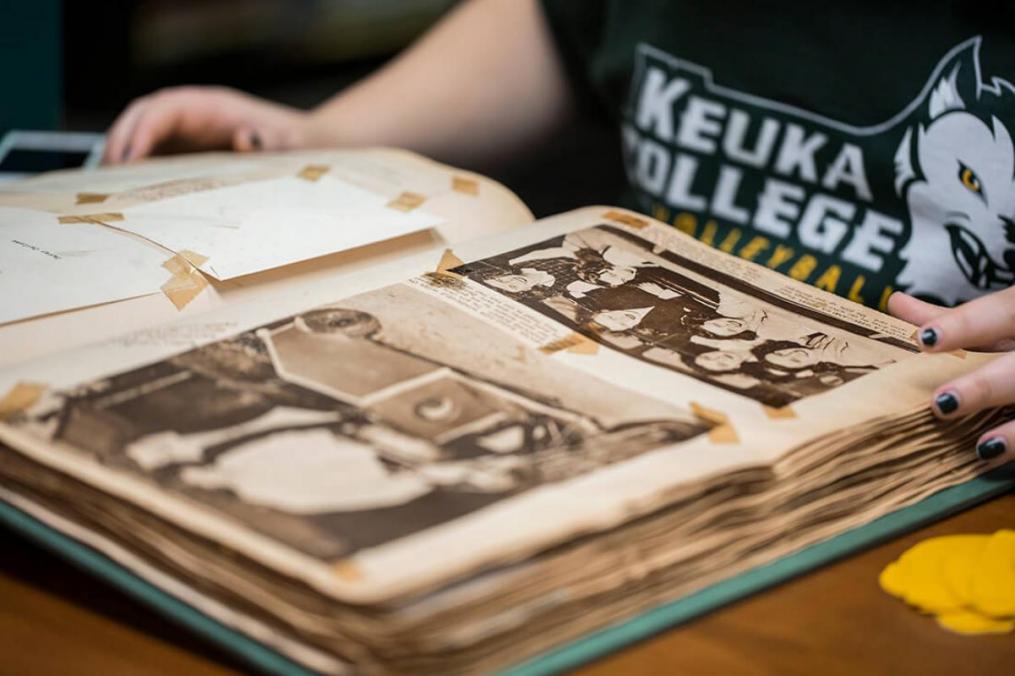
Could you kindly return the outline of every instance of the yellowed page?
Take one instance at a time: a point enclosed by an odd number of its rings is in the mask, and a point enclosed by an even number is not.
[[[441,165],[404,151],[376,149],[251,156],[220,154],[176,157],[90,172],[53,172],[0,190],[0,213],[52,220],[54,227],[109,241],[109,254],[100,260],[71,255],[76,246],[36,246],[68,254],[58,261],[18,244],[9,245],[18,254],[40,258],[31,270],[37,293],[5,292],[11,317],[31,313],[27,304],[43,302],[42,291],[52,290],[53,302],[45,304],[45,316],[0,324],[0,365],[16,363],[33,357],[218,308],[224,304],[277,294],[303,285],[424,251],[439,251],[455,243],[531,222],[532,214],[508,189],[482,176]],[[163,265],[181,251],[138,236],[148,231],[125,232],[129,219],[109,220],[108,214],[131,214],[131,210],[154,209],[180,216],[172,201],[206,195],[227,203],[227,190],[265,186],[267,181],[284,181],[338,195],[342,190],[326,190],[325,182],[346,185],[382,204],[395,203],[403,193],[416,195],[421,201],[406,213],[396,208],[381,209],[398,217],[425,212],[424,230],[412,225],[404,234],[373,232],[377,219],[369,216],[344,228],[360,239],[347,241],[342,252],[326,254],[328,247],[306,249],[312,259],[220,282],[207,269],[216,262],[196,245],[187,249],[201,257],[186,259],[200,267],[196,295],[174,296],[159,289],[177,276]],[[122,248],[135,259],[122,274],[111,273],[111,264],[128,261]],[[56,224],[56,218],[92,218],[96,221]],[[101,254],[95,243],[75,248]],[[208,225],[208,230],[237,233],[241,231]],[[317,208],[310,210],[327,218],[330,210]],[[250,238],[262,251],[274,250]],[[207,209],[212,216],[227,218],[215,209]],[[75,303],[84,307],[55,312]],[[379,240],[353,247],[357,241]]]
[[[688,487],[742,468],[776,466],[777,459],[812,439],[884,416],[907,414],[925,404],[935,386],[991,358],[976,354],[918,355],[910,340],[913,327],[710,249],[646,217],[605,207],[590,207],[454,248],[466,265],[393,283],[438,266],[433,254],[304,287],[272,299],[228,306],[201,317],[160,328],[165,340],[128,336],[9,369],[0,374],[0,388],[38,382],[47,389],[0,429],[0,439],[23,453],[296,578],[344,602],[377,603],[430,589],[485,569],[518,560],[585,533],[599,532],[666,506]],[[677,357],[721,351],[739,354],[734,368],[717,372]],[[707,321],[736,319],[747,327],[734,335],[701,337]],[[775,345],[785,351],[774,360],[757,348]],[[665,322],[644,324],[661,310]]]

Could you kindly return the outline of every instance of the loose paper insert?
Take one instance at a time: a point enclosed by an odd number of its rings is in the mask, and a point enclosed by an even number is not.
[[[25,209],[0,207],[0,323],[123,299],[156,293],[169,275],[161,265],[172,255],[157,247],[97,224],[59,224],[55,214]]]
[[[408,212],[387,208],[388,198],[325,175],[312,182],[295,176],[253,181],[239,185],[177,196],[122,209],[113,229],[97,223],[59,223],[57,214],[31,209],[0,207],[0,323],[157,293],[170,275],[162,265],[178,251],[193,251],[207,258],[199,269],[218,280],[225,280],[408,234],[438,224],[442,220],[418,208]],[[127,230],[151,241],[146,242],[118,230]]]
[[[442,220],[419,209],[405,212],[386,207],[389,199],[324,174],[318,180],[310,181],[294,176],[256,181],[209,191],[192,193],[123,209],[125,220],[117,225],[175,251],[190,250],[208,257],[200,269],[219,280],[225,280],[415,232],[438,224]]]

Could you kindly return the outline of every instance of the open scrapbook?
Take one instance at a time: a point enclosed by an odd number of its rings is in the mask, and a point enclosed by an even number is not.
[[[992,358],[978,353],[920,354],[913,340],[914,327],[698,242],[664,223],[619,208],[589,207],[530,223],[514,196],[494,183],[403,154],[369,151],[234,161],[219,158],[116,172],[52,177],[0,201],[52,227],[87,226],[156,257],[155,267],[196,282],[211,300],[171,322],[11,361],[1,373],[0,496],[19,528],[52,531],[64,550],[84,549],[236,635],[311,671],[460,673],[502,669],[640,617],[820,547],[883,518],[934,503],[940,511],[996,490],[987,484],[953,493],[994,468],[970,451],[978,434],[1012,412],[994,409],[944,425],[926,405],[934,387]],[[381,252],[309,264],[313,272],[287,280],[242,278],[305,259],[311,250],[341,256],[351,243]],[[403,251],[390,249],[393,238],[443,226],[445,234]],[[161,321],[177,310],[170,293],[147,291]],[[72,318],[44,317],[33,322],[95,323],[95,310],[75,310]],[[314,196],[327,176],[348,183]],[[626,635],[632,640],[666,622],[661,619]],[[173,167],[187,176],[167,179],[158,171]]]

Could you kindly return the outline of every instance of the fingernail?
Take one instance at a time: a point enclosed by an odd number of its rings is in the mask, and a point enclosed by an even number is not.
[[[250,135],[250,141],[251,145],[254,150],[262,150],[262,143],[261,139],[259,135],[256,131],[252,131]]]
[[[937,330],[933,328],[928,328],[921,331],[920,336],[920,340],[922,344],[929,347],[933,347],[938,341],[939,336]]]
[[[1003,454],[1006,450],[1006,441],[1001,437],[994,437],[986,440],[977,446],[976,450],[978,457],[982,460],[989,460],[997,457]]]
[[[128,161],[130,158],[132,147],[128,142],[125,146],[121,156],[121,161],[124,162]]]
[[[935,405],[942,414],[948,415],[956,411],[959,407],[959,399],[951,392],[946,392],[939,395],[935,398]]]

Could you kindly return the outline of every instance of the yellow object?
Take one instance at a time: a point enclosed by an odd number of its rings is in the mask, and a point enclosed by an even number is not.
[[[945,613],[937,616],[937,621],[940,626],[958,634],[969,635],[1003,633],[1011,632],[1015,627],[1015,620],[1001,620],[988,617],[972,611],[956,611],[958,612]]]
[[[994,534],[984,548],[977,564],[977,570],[970,582],[970,602],[982,612],[996,618],[1015,617],[1015,530],[1001,530]]]
[[[970,584],[972,580],[971,572],[976,570],[978,561],[990,537],[986,536],[970,536],[976,538],[975,542],[966,547],[955,550],[943,561],[943,572],[944,582],[951,592],[961,603],[963,607],[972,607]]]
[[[955,535],[928,539],[910,548],[896,561],[888,565],[879,576],[879,583],[884,591],[903,600],[922,612],[936,615],[939,626],[960,634],[1006,633],[1015,630],[1015,531],[1003,530],[991,535]]]
[[[879,583],[883,590],[890,594],[899,598],[903,598],[905,593],[906,587],[905,576],[900,562],[892,562],[882,572],[879,577]]]
[[[965,604],[964,598],[955,593],[946,580],[945,570],[951,560],[956,562],[953,566],[968,570],[984,546],[987,536],[957,535],[934,538],[920,543],[905,553],[900,559],[903,563],[906,579],[906,589],[903,596],[906,602],[927,612],[937,613],[962,609]]]

